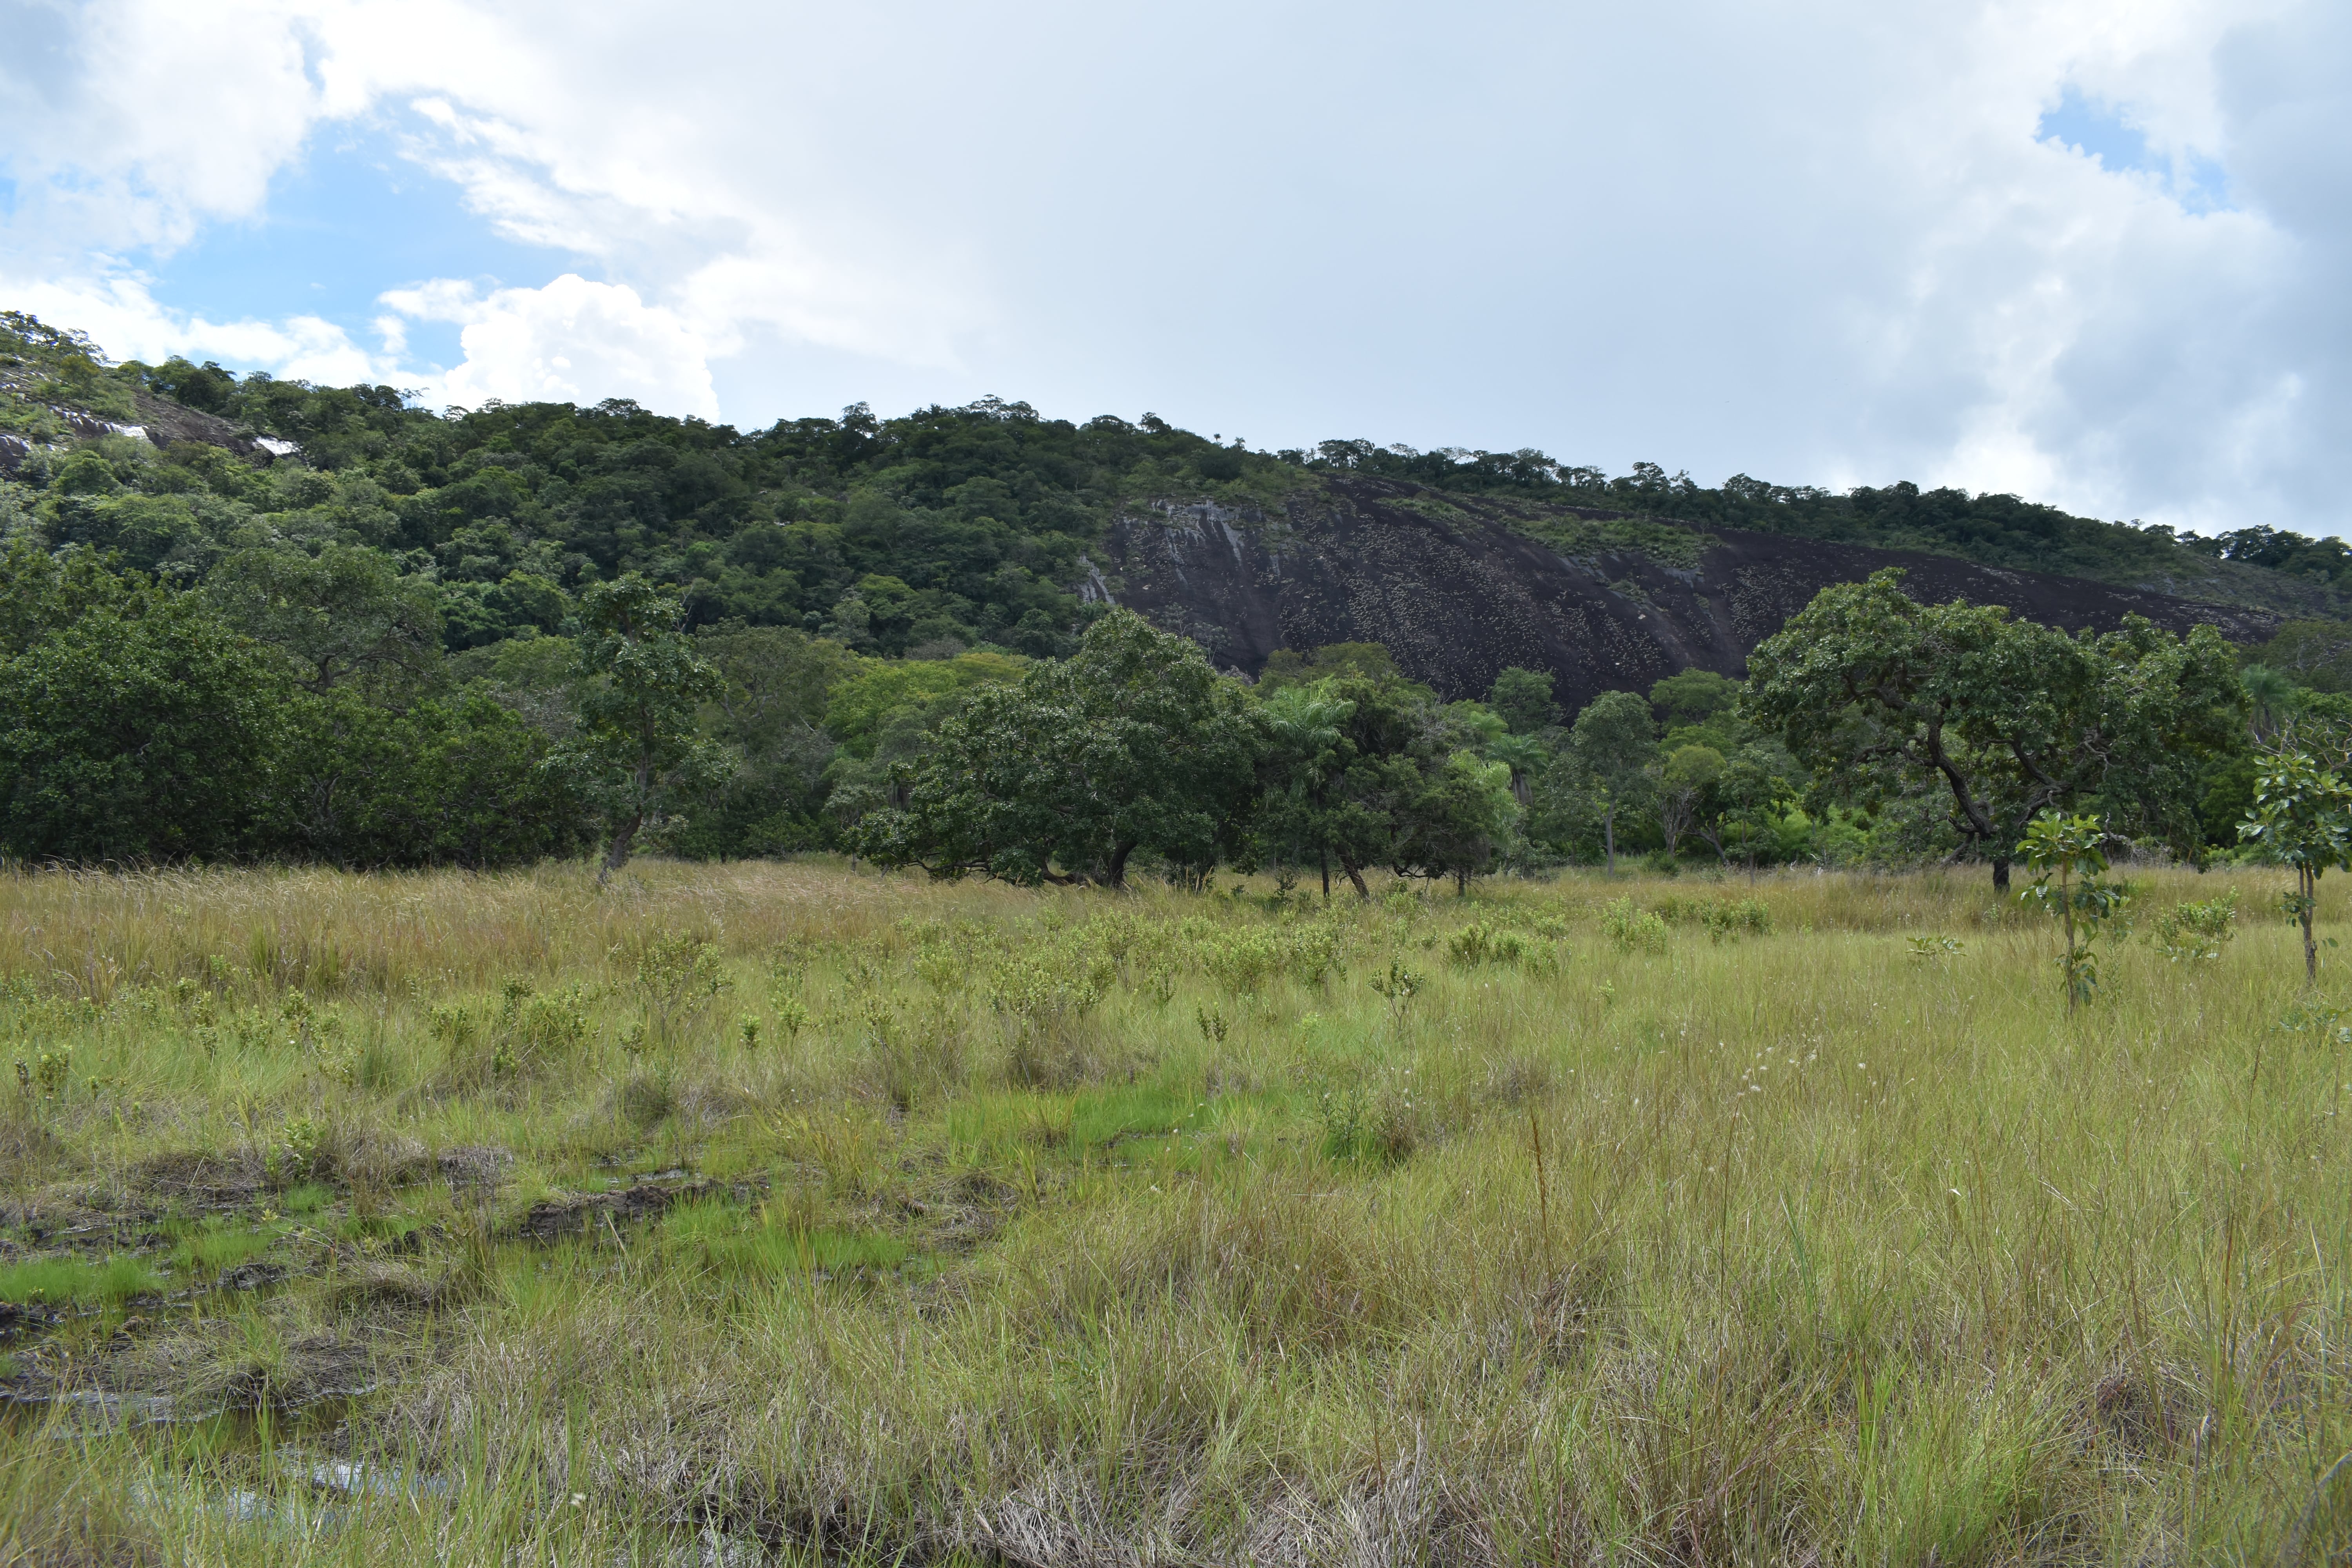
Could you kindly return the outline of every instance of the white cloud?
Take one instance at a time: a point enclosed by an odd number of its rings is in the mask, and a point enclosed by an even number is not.
[[[430,391],[447,403],[475,406],[488,400],[595,403],[610,398],[629,398],[658,412],[717,418],[719,413],[703,341],[669,310],[646,304],[634,289],[565,274],[541,289],[504,289],[478,297],[471,285],[448,279],[385,294],[383,301],[400,317],[460,322],[465,362]]]
[[[267,370],[275,375],[333,385],[397,382],[402,378],[395,356],[371,354],[353,342],[342,327],[311,315],[298,315],[275,322],[251,321],[213,321],[201,315],[174,311],[156,301],[145,279],[119,273],[107,278],[54,282],[30,280],[6,287],[12,308],[24,309],[47,321],[84,331],[110,357],[159,363],[175,354],[199,361],[213,359]]]
[[[222,327],[162,310],[174,244],[264,208],[269,180],[324,123],[373,124],[499,235],[560,252],[538,275],[475,285],[370,279],[367,293],[397,286],[373,365],[411,353],[410,322],[457,321],[466,358],[436,384],[455,398],[614,395],[749,422],[870,396],[887,405],[1002,392],[1068,415],[1146,409],[1276,444],[1340,435],[1548,449],[1619,467],[1638,458],[1791,481],[1946,481],[2023,491],[2089,511],[2215,526],[2259,520],[2331,530],[2346,519],[2334,467],[2352,411],[2352,304],[2340,287],[2352,234],[2352,18],[2321,0],[1985,0],[1938,7],[1692,0],[1662,8],[1471,0],[1439,25],[1401,0],[1202,4],[1144,13],[1044,0],[1007,7],[709,5],[683,14],[598,1],[289,0],[205,6],[105,0],[80,8],[30,5],[0,74],[0,152],[20,194],[0,229],[0,281],[37,279],[95,332],[250,334],[274,367],[362,353],[313,321]],[[2042,116],[2070,92],[2122,116],[2173,174],[2118,171],[2035,135]],[[2225,210],[2184,206],[2190,167],[2221,169]]]

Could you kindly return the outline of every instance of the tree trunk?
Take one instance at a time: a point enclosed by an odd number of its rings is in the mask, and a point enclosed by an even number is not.
[[[2307,984],[2315,984],[2316,977],[2316,948],[2314,931],[2316,872],[2312,867],[2298,868],[2302,896],[2300,916],[2306,962]]]
[[[1321,884],[1322,900],[1327,906],[1330,898],[1330,869],[1328,850],[1327,846],[1318,852]]]
[[[1457,885],[1457,898],[1466,898],[1468,873],[1465,868],[1457,867],[1455,870],[1455,878]]]
[[[1604,845],[1607,872],[1613,876],[1615,868],[1613,840],[1613,807],[1604,811],[1603,824],[1604,827]]]
[[[1997,893],[2006,893],[2011,888],[2011,861],[2005,858],[1996,858],[1993,862],[1993,886]]]
[[[1369,889],[1357,866],[1346,857],[1341,856],[1342,870],[1361,900],[1369,900]]]
[[[2071,894],[2069,871],[2062,861],[2060,881],[2061,909],[2063,923],[2067,990],[2067,1010],[2070,1017],[2076,1012],[2078,1000],[2078,958],[2076,943],[2074,904]]]
[[[617,826],[600,865],[597,880],[600,889],[607,885],[612,876],[625,866],[630,858],[635,837],[642,824],[642,815],[637,815]]]
[[[1124,890],[1124,869],[1129,858],[1136,847],[1136,841],[1129,840],[1116,846],[1105,879],[1107,886],[1115,890]]]

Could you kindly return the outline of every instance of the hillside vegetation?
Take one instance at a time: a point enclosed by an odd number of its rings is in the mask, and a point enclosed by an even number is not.
[[[1857,795],[1858,772],[1824,752],[1801,771],[1776,728],[1747,721],[1739,685],[1689,663],[1638,571],[1616,578],[1586,612],[1549,595],[1552,642],[1529,641],[1478,574],[1508,569],[1508,552],[1450,561],[1445,615],[1393,616],[1393,648],[1346,641],[1349,597],[1434,595],[1441,563],[1398,519],[1540,538],[1554,552],[1679,571],[1701,538],[1686,524],[1556,500],[1701,504],[1702,492],[1644,469],[1622,481],[1538,461],[1327,444],[1317,453],[1259,454],[1145,421],[1050,422],[1020,404],[787,422],[751,435],[616,404],[426,412],[388,387],[325,389],[186,363],[106,365],[73,336],[9,316],[0,374],[0,853],[35,861],[308,860],[351,866],[515,864],[601,845],[614,868],[638,848],[720,858],[836,846],[954,872],[1121,878],[1131,849],[1157,874],[1192,879],[1217,864],[1455,877],[1643,851],[1677,860],[1901,862],[1997,845],[1927,770]],[[2225,673],[2231,656],[2184,604],[2116,598],[2078,647],[2017,626],[1993,642],[2069,671],[2044,707],[1971,721],[1969,746],[2029,760],[2017,801],[2097,805],[2118,832],[2192,858],[2234,848],[2263,730]],[[1182,516],[1256,519],[1263,537],[1213,552],[1222,573],[1284,535],[1352,529],[1407,555],[1317,588],[1336,605],[1318,647],[1258,646],[1255,686],[1205,667],[1191,641],[1118,628],[1101,565],[1212,587],[1215,573],[1124,553],[1145,513],[1176,539]],[[1701,650],[1728,664],[1854,563],[1757,560],[1751,534],[1698,617],[1750,622],[1743,639]],[[1194,693],[1095,755],[1068,752],[1071,713],[1136,720],[1119,683]],[[2280,679],[2321,689],[2336,683],[2342,642],[2325,622],[2296,623],[2275,640]],[[1484,612],[1495,636],[1440,689],[1412,679],[1438,634],[1466,648]],[[1794,492],[1768,503],[1819,522],[1830,500]],[[1369,479],[1365,470],[1417,473],[1454,493]],[[1234,581],[1234,604],[1258,616],[1265,584]],[[2062,580],[2040,579],[2033,602],[2069,611]],[[2166,630],[2129,631],[2136,604],[2171,617]],[[1075,791],[1051,799],[1037,773],[1046,756]],[[986,800],[957,792],[993,755]],[[1192,755],[1182,789],[1153,777]],[[1533,551],[1527,569],[1584,571]],[[1281,705],[1290,670],[1316,688]]]
[[[2018,570],[2066,573],[2295,614],[2333,613],[2352,562],[2343,543],[2255,528],[2206,540],[2078,517],[2010,497],[1896,485],[1841,494],[1735,478],[1711,489],[1647,462],[1615,479],[1535,453],[1430,452],[1345,440],[1271,454],[1216,443],[1154,419],[1047,420],[1024,404],[991,401],[880,419],[863,407],[751,432],[653,415],[630,404],[494,405],[444,416],[409,405],[391,387],[322,388],[186,363],[107,365],[72,335],[12,314],[1,317],[0,430],[22,437],[0,510],[50,539],[118,552],[129,565],[194,582],[238,548],[344,544],[379,550],[436,587],[452,650],[561,625],[563,595],[631,569],[677,587],[696,622],[792,626],[888,656],[951,641],[1042,655],[1062,652],[1083,611],[1078,560],[1123,507],[1169,497],[1269,507],[1329,471],[1390,475],[1445,490],[1527,500],[1521,526],[1571,548],[1629,547],[1675,559],[1689,547],[1646,518],[1945,553]],[[169,405],[218,417],[223,428],[299,444],[295,460],[259,468],[198,442],[175,441],[158,454],[89,422],[138,423]],[[1579,511],[1623,514],[1614,528]]]
[[[1268,881],[1211,896],[952,887],[811,865],[648,868],[601,894],[579,869],[493,878],[228,872],[0,877],[0,1013],[21,1085],[0,1093],[0,1376],[19,1403],[0,1428],[0,1557],[30,1562],[824,1562],[2019,1564],[2330,1562],[2352,1542],[2352,1495],[2321,1481],[2352,1441],[2352,1164],[2336,956],[2310,993],[2289,927],[2210,916],[2271,903],[2280,874],[2137,876],[2141,928],[2107,952],[2098,1004],[2070,1019],[2059,998],[2055,923],[1962,879],[1789,875],[1706,883],[1583,879],[1434,900],[1384,881],[1371,901],[1283,899]]]

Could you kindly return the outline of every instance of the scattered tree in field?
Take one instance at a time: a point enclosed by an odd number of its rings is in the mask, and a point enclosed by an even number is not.
[[[2103,880],[2110,864],[2103,847],[2107,833],[2098,817],[2044,812],[2032,822],[2017,849],[2035,877],[2021,897],[2032,899],[2061,921],[2064,945],[2060,963],[2069,1014],[2091,1000],[2098,981],[2094,944],[2107,922],[2120,912],[2129,898],[2126,889]]]
[[[1453,876],[1458,893],[1466,894],[1469,878],[1486,869],[1498,848],[1510,838],[1519,812],[1507,763],[1484,762],[1470,752],[1454,752],[1426,775],[1423,790],[1413,801],[1394,856],[1398,868],[1433,877]]]
[[[2257,771],[2252,810],[2238,829],[2243,840],[2258,845],[2296,874],[2295,887],[2281,899],[2283,913],[2301,926],[2308,981],[2315,981],[2317,949],[2315,928],[2316,886],[2325,870],[2352,866],[2352,784],[2301,751],[2284,751],[2265,757]]]
[[[1694,829],[1716,849],[1719,860],[1728,863],[1730,847],[1735,841],[1743,853],[1751,879],[1756,873],[1760,849],[1783,813],[1793,803],[1794,786],[1776,761],[1777,748],[1751,744],[1728,756],[1710,793],[1711,810],[1700,812]]]
[[[599,885],[625,865],[641,833],[732,772],[727,750],[698,736],[698,708],[725,695],[725,682],[680,627],[683,614],[676,597],[632,573],[611,584],[593,585],[582,597],[583,634],[579,642],[578,729],[569,743],[548,761],[550,769],[568,778],[603,820],[606,847],[599,868]]]
[[[1115,611],[1091,626],[1070,659],[1039,664],[1015,685],[978,689],[940,724],[935,750],[905,775],[906,805],[867,816],[854,836],[861,852],[885,865],[919,865],[940,878],[979,874],[1021,883],[1090,881],[1123,887],[1130,857],[1140,848],[1183,866],[1213,865],[1250,797],[1260,740],[1240,688],[1217,677],[1196,645],[1156,628],[1131,612]]]
[[[1320,689],[1348,705],[1337,755],[1339,766],[1325,793],[1327,831],[1331,854],[1360,897],[1370,897],[1363,871],[1383,864],[1403,875],[1443,855],[1433,847],[1444,831],[1441,823],[1433,835],[1428,816],[1442,814],[1445,800],[1439,784],[1457,739],[1429,689],[1396,677],[1349,672],[1326,680]]]
[[[2247,702],[2230,648],[2210,626],[2179,639],[2134,616],[2116,634],[2076,636],[2011,617],[1999,606],[1918,604],[1902,592],[1900,569],[1885,569],[1863,583],[1832,585],[1752,655],[1747,716],[1781,738],[1813,777],[1813,797],[1872,809],[1929,791],[1949,792],[1948,821],[1961,844],[1991,858],[1996,888],[2006,888],[2012,847],[2035,815],[2099,798],[2115,827],[2158,837],[2191,858],[2203,851],[2196,799],[2206,760],[2238,746]]]

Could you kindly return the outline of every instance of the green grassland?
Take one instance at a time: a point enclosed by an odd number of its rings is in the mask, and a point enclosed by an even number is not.
[[[2138,925],[2104,955],[2098,1000],[2067,1019],[2047,921],[1994,897],[1981,874],[1501,883],[1457,899],[1394,887],[1325,907],[1255,885],[1211,895],[943,886],[824,864],[650,865],[602,893],[573,866],[500,877],[237,871],[0,878],[0,1560],[62,1563],[992,1561],[1034,1563],[2132,1563],[2331,1562],[2352,1519],[2320,1479],[2352,1444],[2352,1191],[2340,956],[2307,992],[2271,873],[2134,872]],[[2248,917],[2234,940],[2187,942],[2160,915],[2236,887]]]

